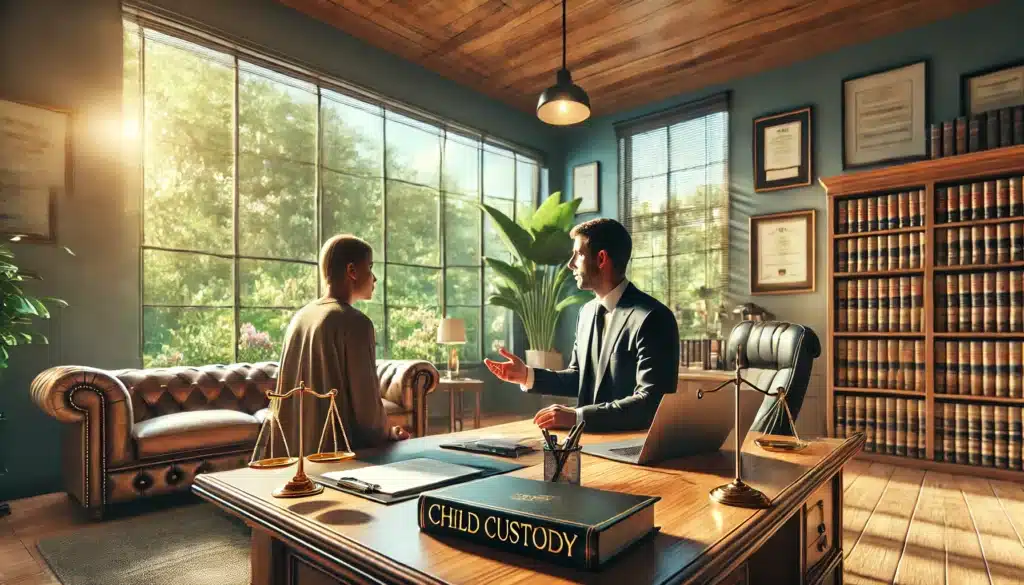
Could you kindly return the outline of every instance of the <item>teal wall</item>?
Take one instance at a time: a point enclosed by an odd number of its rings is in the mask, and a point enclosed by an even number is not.
[[[60,490],[60,434],[67,429],[41,412],[29,399],[29,385],[36,374],[53,365],[83,364],[103,368],[139,367],[139,215],[137,191],[123,188],[120,161],[120,115],[122,86],[121,7],[120,0],[0,0],[0,97],[72,110],[71,191],[57,202],[57,239],[77,254],[72,258],[52,245],[19,245],[15,250],[20,266],[40,273],[46,279],[32,288],[39,294],[64,298],[72,305],[39,326],[52,345],[18,348],[9,370],[0,374],[0,408],[11,420],[0,425],[0,457],[10,472],[0,478],[0,500]],[[559,142],[561,134],[526,112],[520,112],[411,63],[377,49],[272,0],[158,0],[150,4],[215,29],[220,34],[288,56],[318,70],[374,90],[461,123],[547,153],[552,191],[559,189],[564,165]],[[518,389],[492,382],[484,404],[521,404]],[[447,414],[447,395],[438,394],[431,399],[431,412]]]
[[[807,104],[814,105],[814,162],[817,178],[841,174],[841,81],[846,77],[883,69],[924,58],[929,60],[928,97],[932,121],[948,120],[959,114],[959,75],[1012,60],[1024,59],[1024,39],[1020,23],[1024,22],[1024,0],[1006,0],[944,21],[822,55],[797,64],[683,95],[610,116],[596,118],[570,131],[566,141],[565,192],[572,194],[572,166],[596,160],[600,162],[600,203],[602,216],[617,217],[617,152],[613,123],[670,107],[724,90],[731,91],[729,169],[730,197],[730,296],[739,303],[750,299],[775,313],[778,318],[808,324],[822,336],[826,327],[826,264],[825,195],[816,180],[811,187],[755,195],[752,182],[752,120],[760,115]],[[808,294],[749,297],[748,266],[748,218],[752,215],[807,208],[818,209],[817,260],[817,292]],[[801,432],[824,432],[824,374],[827,355],[816,361],[815,376],[799,421]],[[571,347],[570,332],[560,337],[562,347]]]

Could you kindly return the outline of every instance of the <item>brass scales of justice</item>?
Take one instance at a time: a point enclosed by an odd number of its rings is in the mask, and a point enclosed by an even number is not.
[[[734,378],[722,383],[711,391],[698,390],[697,396],[700,400],[705,393],[713,393],[721,390],[729,385],[733,385],[735,393],[735,477],[733,481],[714,488],[708,493],[711,499],[724,505],[747,508],[762,509],[771,507],[771,500],[761,491],[742,481],[742,469],[740,435],[740,398],[741,386],[745,384],[754,390],[766,396],[778,398],[762,418],[766,418],[779,410],[783,409],[794,434],[794,439],[785,439],[758,437],[753,443],[768,451],[783,452],[799,451],[807,447],[810,443],[800,439],[790,410],[786,401],[786,393],[783,387],[777,388],[775,394],[758,387],[742,377],[741,370],[747,366],[745,351],[742,344],[737,350]],[[751,426],[757,425],[756,419]]]
[[[295,498],[319,494],[324,490],[323,486],[312,481],[304,472],[304,459],[313,462],[331,462],[355,458],[336,403],[337,389],[332,389],[326,393],[316,393],[314,389],[305,387],[304,382],[300,382],[299,386],[283,393],[270,391],[266,393],[270,401],[267,416],[262,426],[248,466],[255,469],[267,469],[285,467],[298,463],[296,473],[290,481],[272,492],[273,496],[279,498]],[[327,417],[316,453],[305,455],[303,440],[303,398],[306,393],[318,399],[330,399],[330,404]],[[280,418],[280,410],[283,401],[298,396],[299,433],[298,456],[291,456]],[[285,451],[284,456],[274,457],[274,430],[275,424]],[[328,428],[330,426],[333,443],[333,451],[322,451]],[[264,458],[257,458],[265,431],[268,431],[267,446]],[[340,427],[346,450],[338,450],[337,427]]]

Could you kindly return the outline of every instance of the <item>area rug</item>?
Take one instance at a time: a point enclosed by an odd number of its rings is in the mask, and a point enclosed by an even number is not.
[[[250,529],[209,504],[199,503],[168,510],[152,512],[129,519],[87,526],[68,534],[40,540],[37,547],[63,585],[142,585],[161,584],[192,585],[248,585],[250,578]]]

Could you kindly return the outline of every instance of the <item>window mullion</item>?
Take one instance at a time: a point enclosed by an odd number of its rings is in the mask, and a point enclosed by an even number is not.
[[[382,132],[382,169],[383,195],[381,205],[381,226],[383,254],[383,271],[381,300],[382,308],[382,326],[384,355],[390,359],[389,326],[388,287],[388,244],[389,236],[387,224],[387,214],[390,186],[388,181],[387,164],[388,145],[387,140],[386,110],[382,109],[380,117]]]
[[[233,123],[233,209],[233,287],[233,331],[232,336],[234,361],[237,362],[239,358],[240,304],[239,217],[240,200],[239,187],[239,153],[240,149],[239,138],[239,65],[237,55],[233,61],[234,68]]]
[[[316,150],[315,159],[317,163],[315,167],[315,209],[314,216],[316,239],[314,250],[319,250],[324,241],[322,214],[323,214],[323,183],[322,179],[323,165],[323,128],[322,91],[319,85],[317,85],[316,144]],[[316,279],[318,296],[324,294],[322,280],[318,274]]]
[[[673,284],[672,271],[672,264],[671,266],[673,247],[672,243],[674,212],[671,195],[672,191],[671,187],[672,185],[671,150],[672,145],[671,136],[671,126],[666,131],[666,168],[667,172],[666,181],[666,200],[665,233],[666,237],[665,250],[666,264],[667,292],[666,304],[670,307],[674,307],[675,292]]]
[[[144,246],[145,242],[145,149],[146,107],[146,87],[145,36],[143,27],[140,25],[136,28],[139,36],[139,51],[138,55],[139,71],[139,81],[138,85],[139,99],[139,116],[137,138],[134,155],[138,165],[136,171],[139,175],[138,207],[139,211],[139,245],[138,255],[139,277],[139,338],[138,351],[140,367],[144,367],[145,343],[145,312],[144,308],[145,290]]]

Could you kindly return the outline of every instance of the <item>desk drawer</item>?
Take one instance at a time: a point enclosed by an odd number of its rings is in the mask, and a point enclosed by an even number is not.
[[[835,546],[836,536],[836,530],[833,511],[834,497],[832,486],[834,481],[830,480],[813,493],[804,506],[805,524],[804,528],[807,551],[807,559],[806,568],[810,568],[820,560]]]

